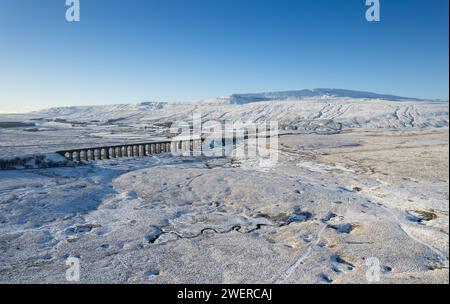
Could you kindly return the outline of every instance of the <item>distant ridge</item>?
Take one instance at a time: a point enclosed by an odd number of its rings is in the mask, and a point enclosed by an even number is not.
[[[381,94],[370,92],[340,89],[317,88],[319,89],[309,89],[273,92],[242,94],[235,94],[225,97],[219,98],[223,102],[233,104],[242,104],[274,100],[289,100],[309,98],[314,98],[314,97],[322,99],[335,97],[340,98],[374,99],[382,99],[394,101],[409,100],[417,101],[421,99],[385,94]]]
[[[309,89],[271,92],[253,93],[235,94],[196,101],[183,102],[147,101],[131,104],[131,103],[100,105],[64,106],[48,108],[27,113],[15,114],[0,113],[0,115],[5,116],[3,119],[11,119],[12,115],[24,115],[31,114],[35,116],[39,116],[43,115],[51,117],[58,117],[83,114],[90,117],[92,113],[102,113],[102,115],[106,115],[114,113],[120,113],[124,114],[132,112],[145,112],[161,110],[169,106],[186,106],[190,104],[205,105],[209,104],[214,105],[242,105],[259,102],[280,101],[292,101],[308,99],[319,101],[325,101],[335,99],[348,99],[363,100],[365,99],[395,101],[431,101],[433,100],[398,96],[389,94],[381,94],[370,92],[342,89],[317,88],[319,89]]]
[[[187,122],[192,120],[192,113],[196,112],[201,113],[203,121],[238,121],[245,122],[276,121],[284,128],[309,132],[325,127],[321,124],[325,122],[330,130],[337,128],[378,128],[394,129],[413,128],[441,128],[449,126],[448,109],[448,101],[436,101],[402,97],[393,95],[338,89],[316,89],[252,94],[237,94],[209,99],[197,102],[169,102],[165,103],[148,101],[135,104],[60,107],[19,115],[0,115],[0,122],[6,122],[7,126],[18,122],[35,124],[34,130],[48,130],[84,127],[91,125],[117,125],[142,128],[167,126],[174,122]],[[319,123],[310,125],[315,121]]]

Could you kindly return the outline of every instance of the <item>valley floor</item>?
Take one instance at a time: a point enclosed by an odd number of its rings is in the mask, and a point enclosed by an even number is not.
[[[0,283],[66,283],[66,259],[73,256],[81,260],[81,283],[448,283],[449,227],[449,128],[442,129],[351,130],[335,135],[293,135],[280,137],[279,161],[275,167],[262,169],[251,159],[176,157],[165,155],[144,158],[101,161],[81,167],[32,170],[0,171]]]

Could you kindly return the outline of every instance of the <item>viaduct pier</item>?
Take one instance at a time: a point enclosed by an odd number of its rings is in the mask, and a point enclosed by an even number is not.
[[[178,152],[183,153],[190,152],[191,155],[196,149],[200,149],[202,144],[202,139],[198,138],[199,139],[179,140],[173,141],[169,140],[165,141],[156,141],[141,143],[137,143],[86,148],[73,149],[57,151],[57,153],[65,157],[66,159],[77,162],[86,161],[84,162],[108,159],[123,158],[141,157],[164,153],[174,152],[174,153]]]

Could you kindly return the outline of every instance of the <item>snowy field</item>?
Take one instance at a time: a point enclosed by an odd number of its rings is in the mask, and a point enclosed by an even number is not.
[[[0,128],[0,158],[52,152],[64,148],[139,141],[169,136],[168,125],[177,121],[191,121],[193,112],[200,111],[204,120],[278,121],[281,128],[294,134],[279,137],[279,161],[271,168],[261,168],[255,158],[176,157],[168,154],[140,158],[106,160],[75,167],[0,171],[0,283],[66,283],[67,257],[81,259],[81,283],[372,283],[368,271],[379,262],[379,283],[448,283],[449,225],[449,163],[448,102],[405,100],[389,96],[355,96],[347,93],[315,96],[287,92],[283,94],[246,95],[225,97],[193,104],[172,104],[144,103],[136,105],[61,108],[26,114],[0,116],[0,122],[34,123],[34,125]]]

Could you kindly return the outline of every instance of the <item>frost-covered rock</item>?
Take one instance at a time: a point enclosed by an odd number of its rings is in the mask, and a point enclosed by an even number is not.
[[[10,158],[4,158],[0,159],[0,169],[6,170],[17,169],[31,169],[44,168],[59,167],[73,165],[73,162],[68,161],[67,159],[60,155],[55,153],[51,153],[47,154],[43,154],[27,156]]]

